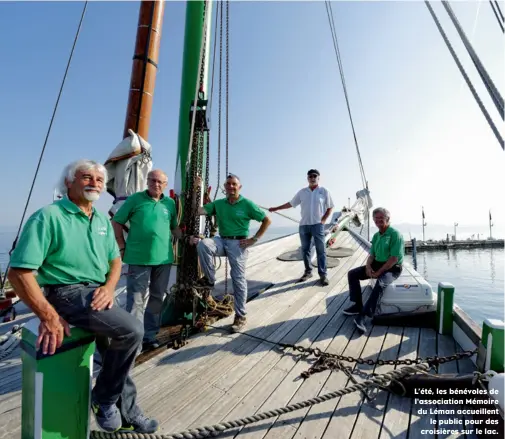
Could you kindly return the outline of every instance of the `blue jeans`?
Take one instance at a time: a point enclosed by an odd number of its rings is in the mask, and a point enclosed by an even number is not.
[[[242,317],[246,317],[246,311],[245,307],[248,293],[248,287],[245,274],[248,250],[240,247],[240,240],[224,239],[220,237],[207,238],[200,241],[197,246],[200,263],[203,273],[210,282],[215,283],[215,275],[214,256],[227,256],[230,266],[230,276],[232,281],[234,293],[234,309],[237,316]]]
[[[306,273],[312,272],[312,267],[310,259],[311,253],[311,239],[314,238],[317,257],[318,271],[320,277],[326,276],[327,272],[326,261],[326,252],[324,240],[324,225],[321,223],[318,224],[308,225],[299,225],[299,232],[301,243],[303,259]]]
[[[96,311],[92,310],[90,306],[94,291],[101,285],[93,284],[75,284],[71,285],[50,286],[45,288],[47,299],[55,309],[57,313],[71,325],[88,331],[96,335],[96,345],[102,359],[102,366],[92,392],[92,400],[101,405],[117,405],[124,420],[129,423],[141,413],[136,403],[137,393],[135,385],[129,374],[134,362],[138,349],[142,342],[143,332],[142,324],[134,317],[115,303],[111,309]]]
[[[144,342],[154,342],[159,331],[161,314],[163,303],[164,295],[168,287],[171,267],[171,264],[162,264],[164,265],[150,266],[129,265],[127,277],[127,291],[126,310],[138,319],[144,326]],[[149,295],[147,306],[145,304],[148,293]]]
[[[402,267],[400,265],[396,265],[385,272],[378,278],[367,302],[363,308],[362,295],[360,281],[370,279],[366,273],[366,266],[358,267],[349,271],[348,274],[348,281],[350,297],[350,300],[356,303],[362,309],[361,314],[362,316],[366,315],[370,317],[374,315],[377,303],[385,288],[394,282],[400,275],[402,271]],[[377,271],[384,263],[373,261],[372,266],[373,271]]]

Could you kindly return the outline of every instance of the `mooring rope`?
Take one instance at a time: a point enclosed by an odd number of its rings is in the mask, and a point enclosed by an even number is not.
[[[10,332],[0,337],[0,361],[7,357],[16,350],[16,348],[20,345],[21,339],[21,330],[24,325],[15,325]]]
[[[221,423],[209,426],[188,430],[174,434],[165,434],[151,433],[153,434],[124,432],[109,433],[98,431],[91,431],[90,438],[93,439],[199,439],[211,436],[215,437],[226,430],[245,426],[257,422],[305,408],[317,404],[358,391],[364,390],[370,387],[375,387],[384,388],[392,382],[411,374],[420,372],[423,373],[428,371],[429,367],[423,363],[418,365],[408,366],[379,375],[373,377],[360,383],[347,387],[297,403],[290,405],[232,421],[225,421]]]

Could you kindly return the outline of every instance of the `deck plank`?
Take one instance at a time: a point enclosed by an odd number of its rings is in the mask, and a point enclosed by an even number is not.
[[[380,434],[379,439],[406,439],[408,435],[410,414],[412,405],[412,399],[393,394],[389,394],[386,402],[385,413]],[[415,359],[417,356],[420,328],[403,328],[403,332],[398,359]],[[395,366],[396,370],[399,366]]]
[[[436,425],[431,423],[433,421],[438,422],[438,417],[436,414],[428,416],[422,410],[429,412],[437,408],[436,404],[422,404],[418,401],[414,401],[412,407],[410,422],[409,439],[426,439],[437,438],[436,434],[428,433],[433,430]],[[437,337],[436,332],[432,329],[421,328],[418,355],[419,357],[424,358],[430,356],[435,356],[437,351],[436,347],[437,341]],[[421,395],[419,400],[426,399],[426,395]]]

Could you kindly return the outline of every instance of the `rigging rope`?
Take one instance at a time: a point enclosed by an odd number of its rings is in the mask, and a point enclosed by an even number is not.
[[[88,1],[85,1],[78,26],[72,47],[64,74],[53,112],[46,135],[44,143],[41,151],[36,169],[24,209],[17,233],[12,245],[9,255],[10,256],[14,250],[17,244],[23,223],[31,197],[37,177],[44,154],[55,117],[66,79],[80,33],[84,17],[87,9]],[[6,282],[7,274],[10,264],[10,260],[3,276],[0,275],[0,293],[4,289]]]
[[[360,152],[356,133],[352,117],[345,79],[342,62],[339,49],[338,40],[331,3],[330,1],[326,0],[325,2],[327,15],[328,17],[330,29],[332,36],[333,44],[338,64],[345,98],[355,143],[359,166],[362,180],[363,188],[369,189],[368,184],[363,165]],[[370,219],[369,221],[370,213],[368,203],[366,203],[365,216],[367,224],[367,239],[370,240]]]
[[[495,5],[492,0],[489,0],[491,7],[501,29],[504,34],[505,32],[503,16],[501,13],[501,10],[500,10],[497,2],[495,2],[498,9],[498,13],[496,9],[495,10]],[[501,20],[500,18],[501,15]],[[499,12],[499,16],[498,14]]]
[[[447,1],[441,1],[451,19],[467,50],[481,78],[497,109],[503,120],[505,120],[504,107],[504,102],[503,98],[496,87],[472,46],[467,37],[460,24],[451,7]]]
[[[480,108],[489,124],[499,143],[501,147],[505,150],[505,143],[494,123],[478,95],[460,61],[456,54],[443,29],[435,13],[428,0],[424,1],[446,45],[471,91]]]
[[[355,143],[358,159],[363,186],[364,188],[368,188],[368,182],[366,178],[364,169],[359,149],[358,142],[354,125],[351,112],[348,94],[345,79],[342,62],[339,49],[337,35],[333,17],[333,13],[330,1],[326,0],[325,2],[327,14],[329,22],[335,52],[337,59],[340,74],[345,98],[350,121]]]

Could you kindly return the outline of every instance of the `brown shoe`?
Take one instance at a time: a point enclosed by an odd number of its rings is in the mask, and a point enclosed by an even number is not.
[[[233,332],[237,332],[241,330],[245,327],[246,323],[246,317],[242,317],[236,316],[235,317],[232,327],[231,325],[231,328]]]

